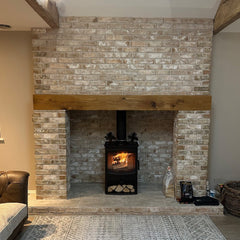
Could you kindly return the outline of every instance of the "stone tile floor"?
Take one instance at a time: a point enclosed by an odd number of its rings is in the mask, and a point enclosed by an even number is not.
[[[104,192],[104,185],[97,183],[84,183],[72,185],[68,200],[36,200],[35,194],[29,194],[29,215],[42,214],[119,214],[123,213],[128,214],[146,214],[175,215],[182,214],[180,215],[193,214],[206,214],[212,216],[219,216],[223,215],[223,205],[215,206],[196,206],[193,204],[180,204],[174,199],[165,198],[165,197],[162,193],[160,185],[154,184],[139,184],[139,190],[137,195],[106,195]]]

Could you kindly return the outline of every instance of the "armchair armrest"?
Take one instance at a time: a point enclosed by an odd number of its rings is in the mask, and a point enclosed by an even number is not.
[[[1,195],[0,198],[0,203],[12,202],[16,202],[28,204],[28,181],[29,173],[22,171],[8,171],[6,172],[7,176],[7,184],[4,188],[4,190]]]

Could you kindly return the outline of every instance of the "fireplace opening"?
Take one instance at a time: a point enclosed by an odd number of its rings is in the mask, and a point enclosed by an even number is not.
[[[174,112],[160,111],[126,111],[126,125],[125,136],[123,140],[118,139],[117,130],[116,111],[69,111],[70,126],[69,145],[68,170],[68,176],[71,188],[70,193],[77,191],[81,194],[87,192],[83,184],[96,184],[105,195],[106,170],[111,177],[112,185],[121,185],[117,190],[119,191],[123,185],[134,185],[133,183],[137,180],[137,192],[146,191],[146,185],[150,188],[156,185],[161,190],[162,180],[168,165],[172,165],[173,128]],[[106,153],[109,158],[114,157],[119,153],[131,153],[128,157],[128,168],[122,168],[122,164],[114,167],[109,163],[107,171],[106,168]],[[138,137],[138,141],[131,142],[128,136],[131,132],[136,132]],[[111,143],[104,138],[107,132],[112,132],[112,135],[116,137]],[[138,168],[138,159],[140,168],[135,175],[135,173]],[[134,189],[125,189],[126,193]],[[126,181],[127,174],[129,181]],[[103,147],[106,143],[107,148]],[[132,186],[127,187],[132,188]]]
[[[132,133],[129,137],[129,141],[126,140],[126,111],[117,111],[116,115],[117,121],[117,139],[113,136],[111,132],[107,134],[106,138],[105,147],[105,194],[137,194],[137,175],[139,167],[138,158],[137,160],[138,152],[138,146],[136,133]]]

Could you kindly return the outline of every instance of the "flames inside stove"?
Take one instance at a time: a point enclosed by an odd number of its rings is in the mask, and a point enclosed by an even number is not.
[[[130,171],[134,169],[135,167],[136,156],[135,153],[121,152],[113,152],[115,153],[109,152],[108,155],[108,169],[114,171]]]

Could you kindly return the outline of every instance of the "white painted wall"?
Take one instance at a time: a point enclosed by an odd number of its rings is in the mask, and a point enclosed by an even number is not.
[[[212,186],[219,183],[222,183],[229,180],[240,180],[240,33],[220,33],[214,36],[213,45],[213,49],[211,87],[211,93],[213,98],[212,103],[212,119],[210,153],[209,176],[210,182]]]
[[[35,162],[33,152],[34,154],[33,129],[32,118],[33,104],[32,97],[33,93],[32,62],[31,32],[1,32],[0,30],[0,121],[1,135],[5,140],[5,144],[0,144],[0,171],[5,170],[22,170],[30,173],[29,184],[29,189],[35,189]]]

